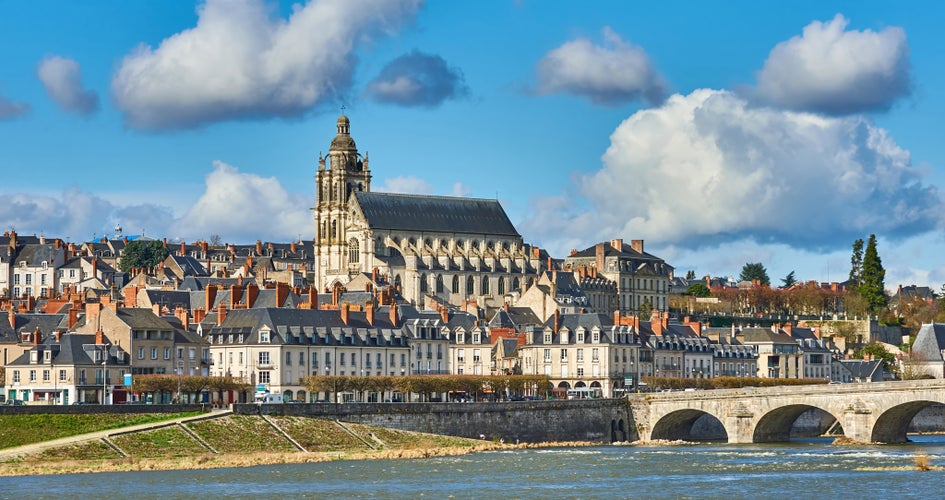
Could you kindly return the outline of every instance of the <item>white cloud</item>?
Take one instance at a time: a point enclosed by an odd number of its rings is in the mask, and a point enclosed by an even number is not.
[[[586,97],[597,104],[614,105],[642,99],[652,104],[660,103],[666,94],[666,87],[661,76],[643,49],[622,40],[620,36],[607,27],[603,31],[604,45],[596,45],[584,37],[572,40],[549,52],[536,65],[538,81],[536,90],[539,94],[570,93]]]
[[[457,182],[453,184],[451,192],[452,196],[461,197],[469,197],[472,191],[470,187],[461,182]]]
[[[27,114],[30,110],[30,106],[25,103],[20,103],[9,100],[0,95],[0,120],[11,119]]]
[[[803,33],[777,45],[771,52],[758,76],[757,95],[765,101],[791,109],[836,114],[888,109],[897,98],[907,95],[911,92],[909,49],[904,30],[898,27],[889,27],[879,31],[844,31],[849,21],[839,14],[828,23],[815,21],[804,28]]]
[[[444,59],[437,55],[427,54],[415,51],[397,58],[386,65],[375,79],[368,84],[367,94],[377,101],[411,107],[435,107],[447,100],[466,96],[469,92],[462,73],[458,68],[450,67]]]
[[[170,233],[175,238],[206,238],[211,234],[219,234],[225,239],[236,241],[251,241],[256,239],[291,240],[314,231],[314,223],[309,208],[312,201],[301,196],[289,194],[276,178],[264,178],[253,174],[241,173],[234,167],[216,160],[213,171],[206,176],[206,191],[183,216],[175,222]]]
[[[38,76],[43,84],[48,95],[64,110],[83,116],[92,115],[98,108],[99,100],[97,95],[94,91],[85,89],[82,84],[81,77],[81,69],[79,63],[74,60],[53,55],[43,59],[38,66]]]
[[[831,118],[750,106],[745,100],[729,92],[702,89],[687,95],[674,95],[660,108],[641,110],[629,117],[614,131],[600,171],[574,178],[577,194],[558,198],[555,218],[535,214],[525,221],[525,234],[538,236],[546,244],[565,251],[567,243],[559,241],[562,234],[592,242],[618,237],[652,240],[660,244],[704,248],[730,241],[753,240],[762,243],[780,242],[795,248],[814,250],[845,248],[854,240],[874,232],[889,238],[902,238],[942,227],[945,205],[937,188],[922,184],[920,173],[911,166],[909,153],[900,148],[884,131],[862,118]],[[580,197],[593,207],[588,210],[573,209]],[[545,214],[547,207],[539,206],[534,213]]]
[[[390,30],[415,14],[420,0],[318,0],[296,7],[288,19],[277,18],[263,0],[209,0],[198,9],[199,18],[196,26],[163,40],[157,49],[142,45],[124,58],[112,81],[114,97],[128,124],[140,129],[165,129],[195,127],[224,120],[299,116],[348,88],[352,77],[355,44],[378,30]]]
[[[423,179],[412,176],[400,176],[385,179],[384,184],[379,187],[375,187],[374,191],[382,192],[411,194],[433,194],[435,190],[432,184]]]
[[[59,194],[41,194],[6,193],[2,196],[5,201],[0,207],[0,225],[5,229],[14,228],[24,234],[35,232],[74,241],[86,241],[110,233],[117,222],[130,229],[146,228],[149,234],[163,234],[168,228],[173,219],[172,211],[169,207],[153,204],[142,204],[125,206],[117,205],[101,197],[87,193],[76,187],[71,187]]]

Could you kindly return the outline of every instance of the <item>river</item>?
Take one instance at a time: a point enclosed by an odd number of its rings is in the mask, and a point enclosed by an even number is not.
[[[0,498],[80,498],[186,499],[210,496],[236,498],[284,497],[297,498],[557,498],[751,498],[791,496],[795,498],[941,498],[945,471],[889,470],[914,465],[917,454],[926,454],[932,466],[945,466],[945,436],[913,436],[914,442],[905,445],[873,446],[834,446],[827,440],[814,439],[781,444],[734,445],[710,444],[683,446],[558,448],[487,452],[455,457],[406,460],[347,461],[205,470],[110,473],[0,478]]]

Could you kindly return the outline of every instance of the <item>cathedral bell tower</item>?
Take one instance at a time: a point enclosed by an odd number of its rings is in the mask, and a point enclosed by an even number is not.
[[[350,122],[347,116],[341,114],[337,121],[337,132],[331,143],[327,156],[319,155],[316,179],[316,200],[313,208],[315,225],[314,246],[316,285],[321,292],[336,280],[344,283],[352,273],[360,271],[360,265],[356,263],[349,263],[350,252],[358,253],[358,248],[349,248],[350,243],[346,233],[349,221],[348,202],[355,191],[370,191],[371,176],[367,153],[362,157],[358,152],[355,142],[350,135]],[[357,269],[348,269],[354,265]]]

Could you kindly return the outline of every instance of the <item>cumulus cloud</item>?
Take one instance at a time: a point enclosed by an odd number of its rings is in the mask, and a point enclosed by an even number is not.
[[[451,192],[452,196],[463,197],[469,197],[472,191],[470,187],[461,182],[457,182],[453,184]]]
[[[850,242],[872,232],[899,239],[942,227],[945,205],[937,188],[923,184],[919,171],[911,166],[910,153],[900,148],[886,132],[860,117],[833,118],[751,106],[746,100],[729,92],[702,89],[685,96],[673,95],[659,108],[638,111],[620,124],[613,133],[600,170],[574,179],[578,193],[558,205],[573,206],[579,197],[591,204],[589,210],[574,213],[562,212],[549,220],[535,215],[525,221],[526,233],[540,235],[547,246],[567,232],[582,237],[584,241],[599,241],[617,237],[644,238],[665,244],[699,248],[736,240],[752,240],[760,243],[781,242],[796,248],[820,250],[849,247]]]
[[[603,30],[604,45],[596,45],[586,38],[579,38],[565,43],[546,54],[537,64],[536,68],[538,81],[536,90],[538,94],[569,93],[585,97],[598,104],[615,105],[641,99],[653,104],[661,102],[666,94],[666,86],[661,76],[644,50],[625,41],[608,27]]]
[[[114,97],[129,126],[153,130],[196,127],[224,120],[299,116],[350,87],[354,62],[355,43],[379,31],[391,30],[416,12],[420,0],[317,0],[295,8],[288,19],[277,18],[263,0],[208,0],[198,11],[197,25],[165,39],[156,49],[142,45],[124,58],[111,82]]]
[[[0,120],[11,119],[27,114],[30,110],[30,106],[25,103],[20,103],[12,101],[0,95]]]
[[[205,237],[210,234],[217,234],[236,241],[248,241],[262,238],[288,241],[298,237],[299,233],[311,233],[314,227],[309,209],[313,201],[300,195],[291,195],[276,178],[265,178],[253,174],[241,173],[235,167],[216,160],[213,172],[206,176],[206,191],[183,216],[175,222],[170,232],[177,237]]]
[[[38,76],[43,84],[48,95],[64,110],[73,113],[83,116],[92,115],[98,108],[99,100],[97,95],[94,91],[85,89],[82,84],[81,77],[81,69],[79,63],[74,60],[53,55],[43,58],[38,67]]]
[[[58,194],[42,194],[7,193],[2,196],[6,203],[0,204],[0,223],[5,229],[14,228],[22,232],[36,232],[73,241],[87,241],[106,234],[119,222],[124,226],[130,228],[147,228],[149,234],[163,234],[169,227],[173,219],[172,208],[154,204],[143,204],[132,206],[120,206],[98,196],[85,192],[77,187],[71,187]]]
[[[449,66],[443,58],[437,55],[426,54],[415,50],[411,53],[400,56],[387,64],[375,79],[368,84],[366,93],[376,101],[411,107],[435,107],[447,100],[465,97],[469,92],[461,70]]]
[[[385,179],[384,185],[375,188],[376,191],[393,193],[414,194],[434,194],[434,187],[426,180],[412,176],[399,176]]]
[[[911,94],[911,80],[909,49],[904,30],[898,27],[889,27],[879,31],[844,31],[849,21],[839,14],[827,23],[816,21],[803,28],[803,33],[775,46],[757,77],[757,95],[767,102],[791,109],[826,113],[836,115],[888,109],[897,98]]]

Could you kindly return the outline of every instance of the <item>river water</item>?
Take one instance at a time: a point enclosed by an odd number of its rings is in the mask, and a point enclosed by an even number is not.
[[[715,444],[684,446],[558,448],[487,452],[463,456],[405,460],[346,461],[207,470],[110,473],[0,478],[0,498],[88,498],[161,499],[209,497],[248,498],[496,498],[736,498],[790,497],[798,498],[941,498],[945,493],[945,471],[888,470],[897,467],[913,467],[917,453],[927,455],[932,466],[945,466],[945,436],[913,436],[914,443],[891,446],[833,446],[826,440],[813,439],[782,444],[733,445]]]

